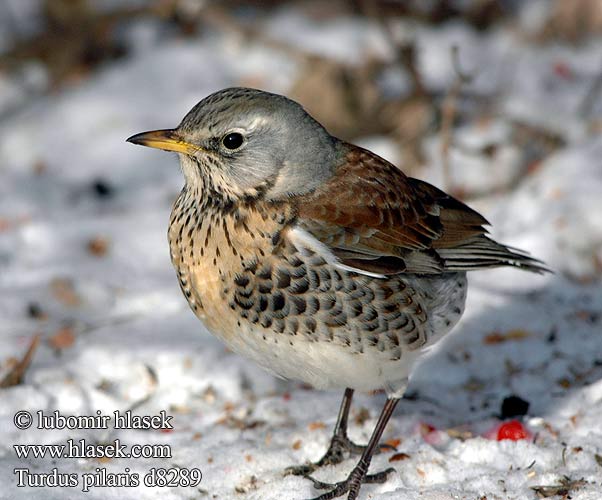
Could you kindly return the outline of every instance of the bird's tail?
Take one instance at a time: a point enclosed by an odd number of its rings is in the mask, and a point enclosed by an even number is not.
[[[445,269],[451,271],[466,271],[507,266],[511,266],[541,274],[552,271],[541,261],[518,249],[501,244],[484,235],[478,235],[456,247],[450,248],[438,249],[438,253],[444,261]]]

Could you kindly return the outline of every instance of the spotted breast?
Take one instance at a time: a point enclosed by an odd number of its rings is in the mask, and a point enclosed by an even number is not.
[[[415,274],[397,274],[389,277],[370,272],[357,272],[337,259],[299,224],[299,208],[293,204],[251,200],[247,203],[229,204],[222,199],[208,196],[200,189],[186,185],[174,206],[169,231],[171,258],[177,272],[181,288],[191,308],[211,332],[225,342],[231,349],[252,359],[270,371],[282,377],[300,380],[320,388],[343,386],[367,390],[384,387],[391,393],[403,392],[410,370],[425,348],[453,327],[463,311],[465,296],[465,273],[449,273],[420,278],[419,286]]]

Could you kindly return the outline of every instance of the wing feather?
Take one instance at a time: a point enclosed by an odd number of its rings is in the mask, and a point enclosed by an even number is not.
[[[402,273],[430,274],[504,266],[513,266],[535,272],[542,272],[547,270],[541,262],[520,251],[512,249],[489,238],[486,231],[487,220],[468,206],[426,182],[407,177],[393,165],[369,151],[347,144],[347,153],[331,179],[311,194],[296,198],[298,216],[297,228],[310,235],[323,245],[338,265],[371,275],[386,275]]]

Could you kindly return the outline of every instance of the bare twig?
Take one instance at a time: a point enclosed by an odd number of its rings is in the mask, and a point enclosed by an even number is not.
[[[564,477],[559,480],[557,485],[548,485],[532,486],[531,489],[536,493],[539,498],[547,498],[555,496],[561,496],[565,499],[572,491],[580,489],[588,483],[583,478],[578,480],[572,480],[568,477]]]
[[[19,25],[16,21],[13,11],[12,6],[10,2],[0,2],[0,9],[1,15],[4,20],[2,28],[7,31],[9,36],[9,40],[13,43],[17,43],[20,36],[19,29]]]
[[[40,335],[36,334],[32,340],[24,356],[10,371],[0,382],[0,388],[8,388],[22,383],[23,377],[27,369],[30,364],[40,339]]]
[[[225,9],[219,5],[214,4],[210,4],[201,11],[201,19],[206,23],[224,33],[232,34],[240,38],[247,43],[258,43],[268,48],[282,52],[301,62],[311,60],[311,55],[289,43],[275,39],[265,34],[259,25],[255,24],[241,22],[235,18]]]
[[[452,143],[452,131],[457,111],[457,101],[462,87],[472,81],[473,75],[463,72],[460,67],[459,60],[459,48],[454,45],[451,49],[451,54],[453,67],[456,74],[456,79],[444,99],[442,106],[441,141],[441,155],[443,179],[443,189],[451,189],[451,183],[449,151]]]
[[[597,75],[593,81],[578,109],[578,115],[583,118],[589,117],[591,114],[591,110],[597,98],[600,94],[602,90],[602,64],[601,68]]]
[[[397,64],[406,71],[412,81],[413,91],[414,95],[418,95],[423,96],[427,94],[420,72],[418,70],[416,62],[416,50],[414,40],[399,41],[392,29],[391,25],[383,15],[377,12],[375,7],[369,4],[371,10],[367,12],[377,19],[389,44],[394,52]]]

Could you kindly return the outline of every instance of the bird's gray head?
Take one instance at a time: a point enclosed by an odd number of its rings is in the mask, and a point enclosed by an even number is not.
[[[229,88],[217,92],[200,101],[184,118],[176,129],[147,132],[133,136],[127,141],[180,153],[181,166],[187,183],[213,189],[219,194],[234,197],[251,197],[264,196],[268,199],[280,199],[290,195],[307,193],[331,176],[340,150],[340,142],[334,138],[297,103],[283,96],[248,88]]]

